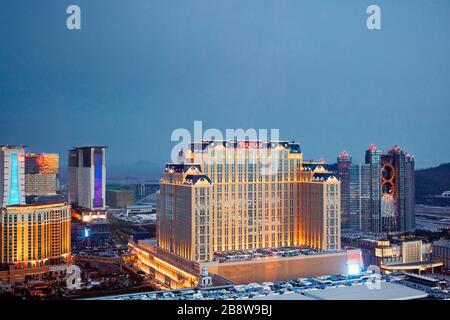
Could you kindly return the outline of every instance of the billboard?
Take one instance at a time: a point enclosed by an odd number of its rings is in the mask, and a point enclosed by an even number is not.
[[[59,174],[59,154],[26,154],[25,161],[25,174]]]

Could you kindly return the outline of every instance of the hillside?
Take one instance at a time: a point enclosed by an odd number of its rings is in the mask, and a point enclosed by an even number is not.
[[[447,164],[442,164],[436,167],[425,169],[415,171],[415,180],[416,202],[419,203],[424,203],[424,196],[432,194],[441,194],[442,192],[450,190],[450,163],[445,163]]]

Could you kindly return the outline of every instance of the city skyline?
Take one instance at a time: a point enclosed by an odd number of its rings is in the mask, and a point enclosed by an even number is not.
[[[439,148],[441,139],[449,134],[447,104],[450,97],[445,85],[450,82],[446,59],[450,53],[449,39],[448,1],[438,1],[424,5],[409,1],[378,1],[383,13],[383,30],[369,31],[365,24],[367,3],[358,1],[292,2],[257,7],[255,0],[242,5],[235,11],[236,1],[229,1],[216,7],[204,1],[194,1],[188,4],[133,3],[125,13],[119,1],[98,1],[94,3],[80,0],[79,4],[83,11],[83,25],[80,31],[69,32],[65,27],[65,3],[46,4],[29,2],[27,8],[35,14],[31,15],[14,4],[1,12],[2,30],[11,29],[4,36],[6,47],[0,53],[2,64],[0,76],[0,117],[9,119],[2,131],[3,144],[29,144],[31,152],[45,151],[62,154],[61,163],[66,163],[66,150],[73,145],[105,144],[109,146],[110,165],[127,165],[151,159],[160,167],[170,158],[170,133],[177,128],[191,129],[194,120],[203,120],[206,127],[215,128],[280,128],[280,137],[294,139],[304,146],[310,158],[332,160],[344,149],[353,155],[355,161],[363,162],[359,151],[373,143],[390,148],[394,143],[413,153],[417,159],[416,168],[432,167],[450,161],[450,149]],[[131,146],[125,158],[120,151]],[[40,126],[33,125],[35,119],[40,119]],[[107,4],[108,14],[103,13]]]
[[[450,133],[450,62],[450,2],[446,0],[283,0],[171,0],[49,0],[45,1],[21,0],[2,3],[0,13],[0,247],[0,301],[53,300],[49,315],[58,314],[55,301],[122,300],[128,303],[164,300],[165,317],[187,318],[271,317],[284,309],[290,318],[298,309],[318,312],[302,303],[321,300],[450,300],[450,151],[445,142]],[[120,307],[127,318],[135,306]]]
[[[108,162],[105,164],[108,169],[108,174],[105,178],[109,181],[120,181],[130,179],[148,181],[159,180],[160,176],[160,170],[164,167],[166,163],[170,162],[170,157],[164,162],[158,163],[149,158],[120,164],[116,162],[108,155]],[[25,147],[27,155],[57,156],[60,160],[60,165],[58,165],[58,177],[61,183],[67,183],[69,165],[68,152],[66,151],[72,148],[68,148],[64,153],[52,153],[45,150],[40,150],[24,144],[19,145]],[[355,153],[354,155],[346,151],[348,149],[342,150],[333,157],[326,159],[324,157],[314,158],[306,155],[304,159],[308,161],[313,161],[326,163],[328,165],[335,165],[336,163],[337,157],[343,153],[348,154],[348,156],[352,158],[354,163],[364,163],[364,154],[362,151],[366,150],[372,146],[376,146],[375,144],[371,144]],[[391,147],[379,148],[380,151],[384,151],[386,152],[393,148],[397,148],[397,144],[393,144]],[[442,164],[438,164],[430,167],[425,167],[415,166],[415,170],[427,169],[436,167]],[[140,178],[134,177],[133,174],[141,176]],[[5,146],[14,146],[16,145],[2,144]],[[410,155],[415,158],[414,154]]]

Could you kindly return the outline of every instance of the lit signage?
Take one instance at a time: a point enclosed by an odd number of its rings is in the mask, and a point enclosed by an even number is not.
[[[359,263],[357,262],[352,262],[347,265],[347,275],[352,276],[356,276],[360,274],[361,274],[361,267]]]
[[[25,158],[25,170],[27,174],[59,174],[59,154],[27,154]]]
[[[347,253],[347,275],[351,277],[352,276],[357,276],[361,274],[363,269],[363,265],[361,252],[358,248],[354,250],[348,250]]]
[[[103,153],[101,149],[96,149],[94,152],[94,207],[103,207],[103,167],[102,169],[103,163]]]
[[[263,146],[262,142],[258,141],[239,141],[237,142],[237,146],[238,148],[251,149],[259,149],[263,147]]]

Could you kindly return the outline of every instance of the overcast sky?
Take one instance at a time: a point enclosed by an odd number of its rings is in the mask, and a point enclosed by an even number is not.
[[[2,1],[0,8],[0,144],[27,144],[29,151],[61,152],[65,161],[66,150],[75,145],[94,144],[108,145],[108,161],[113,164],[130,164],[143,160],[161,163],[170,160],[170,152],[175,143],[170,141],[171,132],[178,128],[193,129],[193,120],[202,120],[204,128],[255,128],[280,129],[281,138],[300,142],[306,159],[322,157],[331,162],[341,150],[347,150],[357,162],[363,161],[364,151],[372,142],[384,149],[396,144],[416,155],[416,167],[427,167],[450,161],[449,137],[450,133],[450,0],[374,0],[370,1],[358,0],[157,0],[63,0]],[[66,7],[73,3],[81,6],[82,30],[70,31],[66,29]],[[382,15],[382,30],[368,30],[366,26],[368,4],[379,4]]]

